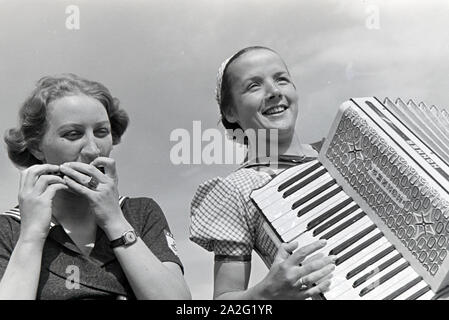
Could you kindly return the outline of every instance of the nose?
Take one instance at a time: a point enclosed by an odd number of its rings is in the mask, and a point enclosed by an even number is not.
[[[281,98],[282,96],[281,90],[280,89],[278,85],[275,81],[270,81],[266,83],[266,85],[267,99],[270,100],[277,98]]]
[[[96,142],[95,138],[92,133],[92,135],[86,135],[85,141],[82,147],[81,154],[82,160],[86,162],[87,163],[89,163],[95,159],[100,155],[100,150]]]

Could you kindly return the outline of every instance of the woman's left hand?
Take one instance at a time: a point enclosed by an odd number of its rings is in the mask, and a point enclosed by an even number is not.
[[[95,215],[98,226],[104,230],[113,225],[122,221],[124,217],[119,204],[118,179],[116,172],[115,159],[104,157],[98,157],[89,164],[78,162],[71,162],[65,163],[60,166],[60,171],[65,175],[64,179],[68,187],[76,192],[85,196],[88,200],[93,214]],[[105,172],[103,173],[96,167],[103,167]]]

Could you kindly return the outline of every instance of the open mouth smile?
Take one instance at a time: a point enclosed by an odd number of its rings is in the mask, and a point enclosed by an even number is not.
[[[273,115],[281,114],[282,113],[288,109],[288,106],[284,105],[277,105],[268,108],[261,113],[266,116]]]

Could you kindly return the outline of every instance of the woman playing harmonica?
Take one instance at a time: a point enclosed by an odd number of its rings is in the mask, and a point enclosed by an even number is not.
[[[5,136],[10,159],[21,168],[18,199],[20,205],[0,216],[0,299],[187,299],[191,296],[182,275],[182,265],[173,246],[169,227],[159,206],[150,198],[119,198],[116,164],[110,155],[114,145],[118,144],[128,124],[128,116],[106,87],[99,83],[68,74],[56,77],[45,77],[39,80],[35,89],[21,108],[19,126],[8,131]]]

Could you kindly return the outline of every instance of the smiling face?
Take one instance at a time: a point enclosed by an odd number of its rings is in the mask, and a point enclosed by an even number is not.
[[[246,52],[231,63],[228,67],[227,72],[229,72],[231,83],[232,105],[226,116],[227,120],[231,122],[236,122],[241,126],[243,130],[252,129],[279,129],[279,139],[291,137],[294,133],[295,125],[298,113],[298,96],[294,85],[284,62],[277,53],[264,49],[259,49]]]
[[[44,163],[59,164],[66,162],[80,162],[89,163],[99,156],[108,156],[113,148],[110,122],[105,107],[96,99],[81,94],[79,95],[66,96],[53,101],[48,105],[47,114],[47,130],[39,146],[39,150],[35,150],[33,154]]]

